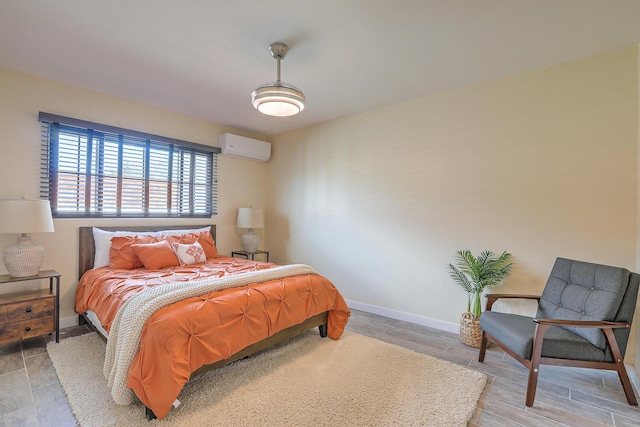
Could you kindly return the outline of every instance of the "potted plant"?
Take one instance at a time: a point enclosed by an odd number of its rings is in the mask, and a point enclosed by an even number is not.
[[[463,314],[461,321],[460,340],[470,346],[480,348],[481,332],[479,326],[479,319],[482,311],[481,304],[481,296],[485,288],[499,284],[510,272],[512,267],[511,254],[505,251],[498,257],[491,251],[485,250],[476,257],[467,249],[457,251],[455,264],[448,264],[451,278],[467,292],[468,299],[467,304],[467,312]]]

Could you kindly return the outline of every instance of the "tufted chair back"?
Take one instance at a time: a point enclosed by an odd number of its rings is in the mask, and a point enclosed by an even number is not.
[[[586,320],[609,321],[623,320],[621,316],[627,317],[628,304],[622,305],[630,280],[631,272],[623,268],[606,266],[561,258],[557,258],[541,297],[536,317],[541,318],[572,320]],[[569,330],[584,338],[600,349],[605,350],[607,346],[605,337],[601,329],[591,328],[580,328],[564,327]],[[637,288],[632,299],[634,309],[637,296]],[[633,314],[632,308],[631,317],[624,321],[630,322]],[[621,306],[626,309],[621,311]]]

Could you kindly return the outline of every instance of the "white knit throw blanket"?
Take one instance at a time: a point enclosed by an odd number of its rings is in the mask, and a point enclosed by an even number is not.
[[[135,401],[134,393],[126,387],[128,373],[139,348],[141,334],[146,321],[158,310],[173,303],[210,292],[235,287],[241,287],[252,283],[268,281],[303,274],[318,274],[311,266],[299,264],[294,264],[218,278],[210,278],[188,282],[177,282],[155,287],[142,292],[131,298],[122,305],[116,315],[111,327],[107,344],[104,366],[104,374],[112,391],[112,396],[115,402],[122,405],[128,405]]]

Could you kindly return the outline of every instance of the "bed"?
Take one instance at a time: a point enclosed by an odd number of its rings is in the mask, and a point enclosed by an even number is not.
[[[164,418],[175,402],[184,384],[192,377],[240,359],[316,327],[321,336],[339,340],[350,314],[345,301],[333,284],[310,267],[302,265],[279,266],[272,263],[229,257],[218,254],[215,245],[215,225],[176,227],[79,227],[79,283],[76,295],[76,311],[107,343],[104,368],[115,402],[125,405],[139,399],[145,406],[147,419]],[[169,256],[168,247],[172,250],[179,263]]]

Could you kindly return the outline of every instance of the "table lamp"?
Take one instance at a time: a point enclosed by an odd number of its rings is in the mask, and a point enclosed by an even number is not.
[[[34,244],[27,233],[54,232],[54,229],[49,200],[32,200],[24,199],[0,199],[0,234],[21,234],[18,238],[17,244],[8,246],[3,252],[3,259],[5,266],[12,277],[27,277],[37,275],[44,259],[44,246]]]
[[[242,207],[238,209],[237,224],[237,228],[245,228],[249,230],[246,233],[242,235],[242,249],[248,253],[255,253],[258,248],[260,237],[252,230],[255,228],[264,228],[264,221],[262,208]]]

